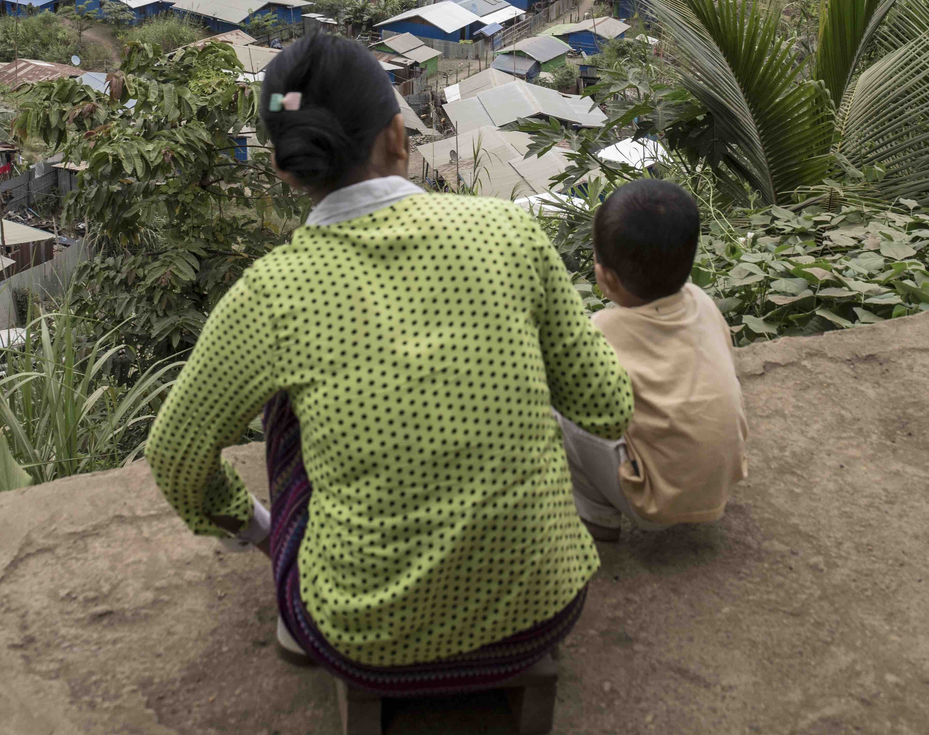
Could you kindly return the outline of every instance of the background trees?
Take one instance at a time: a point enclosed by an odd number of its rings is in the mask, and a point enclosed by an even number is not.
[[[80,314],[97,320],[105,331],[120,323],[121,340],[131,347],[139,370],[192,346],[211,307],[249,264],[287,238],[306,202],[291,192],[274,175],[258,118],[258,86],[239,80],[241,67],[230,47],[211,43],[202,49],[184,48],[169,61],[157,46],[132,44],[120,70],[109,75],[109,94],[99,93],[70,79],[37,84],[24,99],[13,132],[21,140],[38,138],[73,162],[83,164],[77,191],[65,202],[65,220],[89,223],[88,235],[98,254],[79,271],[74,299]],[[237,153],[249,152],[248,161],[236,160]]]

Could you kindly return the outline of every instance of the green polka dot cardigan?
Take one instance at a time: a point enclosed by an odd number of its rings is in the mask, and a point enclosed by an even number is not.
[[[589,320],[559,256],[533,219],[514,205],[497,200],[447,195],[416,195],[368,215],[333,225],[301,227],[292,240],[255,263],[214,309],[191,356],[152,428],[145,454],[168,501],[196,534],[226,535],[206,518],[210,514],[249,519],[252,504],[239,476],[220,457],[220,450],[239,441],[247,425],[276,391],[287,390],[301,425],[303,459],[314,490],[299,558],[303,601],[322,633],[340,653],[362,664],[392,666],[432,661],[471,650],[522,631],[558,612],[580,591],[598,567],[597,552],[575,512],[565,454],[552,407],[591,433],[618,440],[630,420],[633,404],[630,383],[611,348]]]

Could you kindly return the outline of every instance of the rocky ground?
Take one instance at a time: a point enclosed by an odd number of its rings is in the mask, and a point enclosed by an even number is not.
[[[721,523],[648,535],[629,531],[618,544],[600,546],[604,566],[593,581],[585,614],[562,652],[556,734],[695,734],[833,735],[856,733],[924,735],[929,729],[929,576],[925,561],[929,536],[929,319],[928,315],[806,339],[786,339],[741,350],[738,358],[751,425],[751,478],[739,489]],[[272,586],[268,566],[258,554],[228,555],[187,533],[159,496],[144,463],[123,470],[69,479],[0,497],[0,735],[210,735],[221,732],[248,735],[336,735],[339,723],[332,682],[322,671],[293,669],[275,656]],[[512,732],[502,696],[492,693],[456,699],[391,703],[386,712],[386,733],[495,735]],[[259,494],[263,485],[260,444],[230,453]]]

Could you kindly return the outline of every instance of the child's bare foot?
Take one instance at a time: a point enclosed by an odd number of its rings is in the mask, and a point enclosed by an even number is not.
[[[606,527],[595,524],[582,519],[588,531],[596,541],[607,542],[615,542],[619,540],[621,533],[620,527],[612,528]]]

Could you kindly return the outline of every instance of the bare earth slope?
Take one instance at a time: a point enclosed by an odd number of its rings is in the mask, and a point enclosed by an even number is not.
[[[841,733],[927,733],[929,716],[929,324],[929,315],[808,339],[788,339],[739,351],[739,360],[751,426],[751,479],[737,492],[724,519],[714,526],[678,529],[652,536],[629,532],[618,545],[601,546],[604,567],[594,580],[584,616],[562,653],[556,733],[835,735]],[[74,478],[0,497],[0,735],[208,735],[213,733],[334,735],[340,730],[332,683],[324,672],[293,669],[277,659],[273,648],[275,615],[270,570],[258,554],[224,555],[210,542],[191,537],[161,499],[144,463],[124,470]],[[443,701],[398,702],[388,709],[388,733],[510,733],[502,698],[490,694]],[[263,492],[262,446],[252,445],[231,452],[257,490]]]

